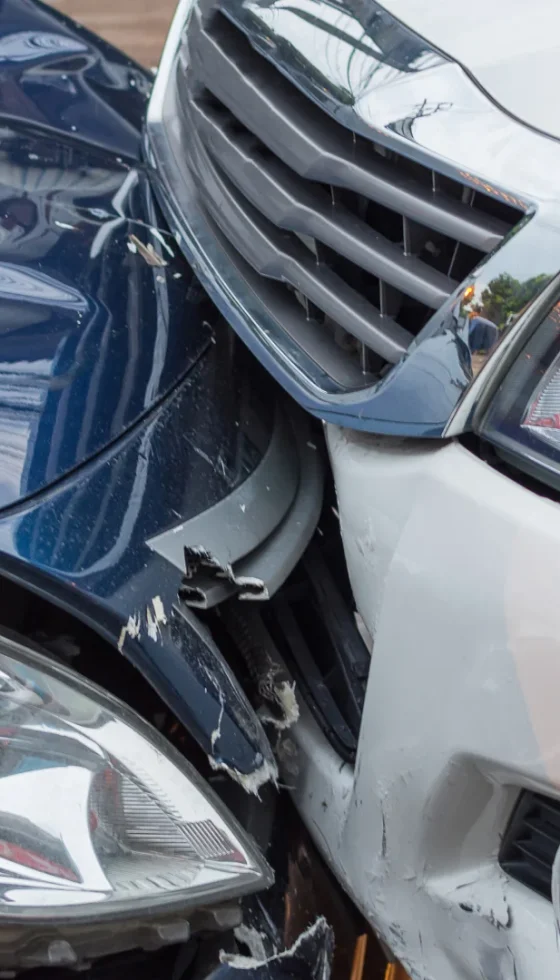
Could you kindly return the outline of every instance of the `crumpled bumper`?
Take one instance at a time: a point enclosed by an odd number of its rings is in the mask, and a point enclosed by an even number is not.
[[[289,732],[300,749],[295,801],[319,849],[376,930],[412,975],[444,980],[489,977],[554,980],[560,969],[556,919],[551,902],[509,875],[499,864],[501,842],[520,794],[526,789],[558,799],[560,760],[558,693],[560,682],[560,608],[557,598],[560,546],[560,508],[492,469],[456,442],[440,446],[373,438],[330,426],[328,439],[346,555],[357,608],[373,639],[373,651],[356,766],[342,763],[303,705],[299,723]]]

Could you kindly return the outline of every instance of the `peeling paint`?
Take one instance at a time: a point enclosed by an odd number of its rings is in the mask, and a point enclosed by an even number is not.
[[[152,603],[157,621],[163,624],[167,624],[167,618],[164,607],[163,603],[160,596],[157,595],[153,598]]]
[[[208,760],[211,767],[214,771],[221,771],[225,772],[247,792],[260,798],[259,792],[262,786],[270,781],[276,788],[278,785],[278,768],[274,761],[266,761],[258,768],[249,774],[241,773],[221,761],[213,756],[208,756]]]
[[[167,618],[163,604],[160,596],[155,596],[150,604],[146,607],[144,616],[139,611],[130,616],[126,625],[122,627],[118,643],[118,650],[122,652],[127,635],[132,639],[136,639],[140,636],[143,625],[152,640],[157,641],[161,632],[161,626],[167,624]]]
[[[140,625],[140,616],[137,612],[136,614],[129,616],[129,618],[126,625],[122,627],[118,643],[118,648],[121,653],[122,651],[127,634],[132,639],[137,639],[141,632]]]
[[[251,926],[243,924],[234,929],[234,935],[238,942],[242,943],[249,949],[251,958],[258,962],[265,962],[267,958],[266,947],[267,938],[266,934]]]
[[[146,607],[146,624],[148,635],[152,640],[157,642],[161,631],[161,626],[167,624],[167,619],[161,598],[156,596],[152,599],[152,603]]]

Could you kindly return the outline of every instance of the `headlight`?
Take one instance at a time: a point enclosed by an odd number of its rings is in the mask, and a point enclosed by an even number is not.
[[[557,304],[528,340],[493,397],[490,405],[477,427],[480,435],[494,444],[505,457],[530,474],[560,488],[560,304]]]
[[[185,939],[193,912],[271,883],[271,875],[263,859],[190,765],[143,720],[123,704],[76,675],[7,638],[0,637],[0,968],[47,963],[75,963],[121,948]]]

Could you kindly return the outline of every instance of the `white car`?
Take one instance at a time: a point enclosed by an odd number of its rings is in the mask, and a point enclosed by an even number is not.
[[[270,372],[301,405],[325,423],[348,571],[371,662],[362,717],[344,745],[306,702],[292,734],[301,754],[295,801],[322,854],[348,893],[411,977],[425,980],[558,980],[560,889],[554,862],[560,843],[560,200],[559,11],[549,0],[439,3],[418,0],[250,0],[181,0],[151,100],[145,149],[155,172],[162,206],[189,260],[220,310]]]

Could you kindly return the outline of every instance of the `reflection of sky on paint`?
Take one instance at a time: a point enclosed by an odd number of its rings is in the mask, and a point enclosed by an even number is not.
[[[5,35],[0,40],[0,62],[23,62],[38,59],[43,59],[50,54],[56,57],[87,52],[88,46],[77,39],[52,32],[34,31],[21,31]]]
[[[364,85],[364,78],[369,78],[374,70],[376,75],[376,84],[382,86],[396,77],[398,70],[382,62],[383,52],[365,32],[363,27],[355,17],[332,6],[326,2],[319,3],[315,0],[298,0],[296,9],[293,0],[281,0],[271,7],[263,8],[257,3],[245,3],[246,9],[254,13],[270,32],[286,40],[298,50],[302,51],[311,65],[333,85],[342,88],[352,97],[358,97]],[[418,69],[434,60],[434,56],[426,51],[413,66]],[[324,24],[324,30],[301,16],[298,11]],[[353,40],[371,49],[371,54],[358,49],[352,44]],[[341,34],[348,35],[348,41],[341,38]]]
[[[13,499],[19,497],[23,474],[28,454],[29,442],[32,436],[32,430],[34,423],[30,418],[3,415],[0,436],[0,496],[5,499]],[[6,488],[5,492],[1,491],[2,486]]]

